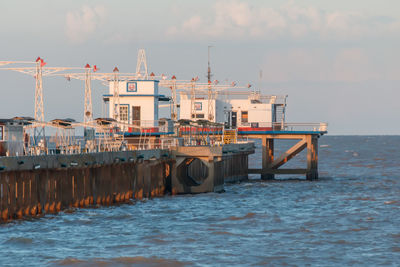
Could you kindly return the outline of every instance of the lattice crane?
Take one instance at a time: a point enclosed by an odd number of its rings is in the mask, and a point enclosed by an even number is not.
[[[34,65],[31,67],[8,67],[0,68],[2,70],[9,70],[18,72],[30,75],[35,78],[35,106],[34,117],[35,121],[32,126],[34,129],[34,144],[37,148],[40,144],[40,153],[46,153],[46,146],[45,129],[42,123],[44,121],[43,88],[43,76],[47,76],[58,72],[67,70],[72,68],[62,67],[45,67],[46,63],[43,58],[38,57],[35,61],[0,61],[0,66],[11,65]]]

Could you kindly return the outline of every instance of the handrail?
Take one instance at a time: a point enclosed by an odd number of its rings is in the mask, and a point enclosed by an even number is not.
[[[327,132],[328,124],[329,123],[291,123],[284,122],[280,123],[273,123],[273,126],[272,124],[274,130],[287,131],[306,131],[323,132]]]

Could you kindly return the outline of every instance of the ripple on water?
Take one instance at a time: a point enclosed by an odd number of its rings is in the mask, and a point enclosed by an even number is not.
[[[392,252],[396,252],[400,253],[400,247],[392,247],[391,251],[392,249]]]
[[[215,235],[219,235],[234,236],[245,237],[247,236],[243,234],[239,234],[226,231],[215,231],[211,233]]]
[[[127,249],[136,248],[139,246],[136,244],[120,244],[112,246],[107,246],[106,249]]]
[[[146,239],[146,242],[154,244],[160,245],[168,243],[171,243],[168,241],[163,239],[155,238],[149,238],[151,239]]]
[[[256,213],[250,212],[245,215],[241,217],[233,216],[231,216],[227,218],[223,219],[224,220],[235,221],[249,219],[254,218],[256,215]]]
[[[353,198],[347,198],[344,200],[352,200],[367,201],[376,201],[376,199],[372,197],[357,197]]]
[[[12,237],[10,238],[4,242],[5,244],[12,245],[29,245],[33,244],[33,240],[32,238],[20,237]]]
[[[365,227],[362,227],[358,228],[351,228],[347,231],[352,232],[357,232],[369,230],[370,229]]]
[[[69,258],[57,261],[54,261],[49,264],[52,266],[78,266],[76,267],[83,266],[114,266],[118,267],[119,266],[148,266],[146,267],[158,266],[175,267],[192,265],[192,263],[168,259],[153,257],[145,258],[147,257],[143,257],[137,256],[139,257],[122,257],[106,259],[99,258],[84,260],[83,259]]]

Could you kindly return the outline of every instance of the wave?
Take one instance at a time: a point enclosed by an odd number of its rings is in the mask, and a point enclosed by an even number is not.
[[[33,243],[33,239],[29,238],[21,237],[12,237],[10,238],[6,241],[3,243],[10,244],[25,245],[29,245]]]
[[[255,213],[250,212],[248,213],[244,216],[240,217],[235,216],[231,216],[225,219],[222,220],[229,220],[234,221],[248,219],[255,217],[256,213]]]
[[[50,262],[50,266],[111,266],[158,266],[175,267],[193,265],[193,263],[185,262],[169,259],[153,257],[148,258],[146,257],[136,256],[138,257],[120,257],[107,259],[99,258],[90,259],[86,260],[73,258],[67,258],[62,260],[54,261]]]

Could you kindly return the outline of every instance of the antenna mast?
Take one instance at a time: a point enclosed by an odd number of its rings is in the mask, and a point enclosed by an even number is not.
[[[212,73],[211,75],[210,58],[210,50],[212,46],[208,46],[208,76],[207,74],[208,82],[208,120],[213,121],[214,119],[214,114],[213,104],[213,98],[211,81]]]
[[[208,79],[208,83],[211,83],[211,75],[212,77],[211,73],[210,60],[210,51],[211,47],[214,47],[212,46],[208,46],[208,73],[207,77]]]

